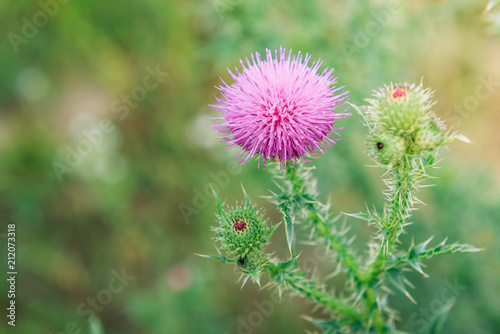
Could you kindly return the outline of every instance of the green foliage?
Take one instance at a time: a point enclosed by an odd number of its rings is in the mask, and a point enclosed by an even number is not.
[[[414,287],[405,276],[405,271],[411,268],[427,277],[422,268],[422,260],[431,259],[438,255],[480,251],[472,245],[455,243],[447,246],[445,240],[433,248],[427,248],[432,238],[417,245],[412,244],[406,253],[397,249],[416,204],[422,202],[414,196],[414,192],[423,186],[422,182],[429,178],[427,170],[436,166],[437,147],[455,138],[446,134],[444,126],[428,111],[433,104],[429,90],[425,90],[420,86],[404,84],[387,86],[375,94],[375,99],[369,100],[370,106],[356,109],[360,112],[369,130],[368,139],[368,153],[388,169],[384,179],[387,189],[384,193],[385,202],[381,215],[375,210],[349,215],[366,221],[377,228],[367,260],[357,256],[347,236],[348,229],[336,227],[337,218],[332,218],[328,206],[318,201],[317,181],[312,178],[310,168],[305,168],[300,164],[294,168],[290,166],[281,174],[281,170],[274,170],[281,192],[271,196],[285,223],[286,240],[292,256],[290,260],[282,262],[269,254],[259,252],[257,270],[248,271],[245,267],[240,265],[242,273],[260,283],[260,275],[266,273],[271,277],[268,286],[276,286],[280,292],[288,291],[312,301],[330,313],[330,320],[306,318],[326,333],[396,333],[395,321],[396,313],[388,305],[388,293],[393,287],[416,304],[407,287]],[[299,256],[296,257],[294,224],[302,225],[310,231],[307,244],[323,248],[336,257],[340,267],[338,272],[345,272],[348,280],[346,289],[347,298],[343,298],[325,289],[318,279],[309,277],[299,269]],[[240,235],[233,230],[240,221],[255,221],[255,227],[265,225],[250,204],[250,200],[245,192],[246,206],[221,213],[220,200],[216,197],[219,214],[218,218],[222,228],[215,228],[223,247],[239,259],[255,252],[247,245],[249,239],[255,245],[268,242],[266,231]],[[437,334],[451,305],[438,314],[431,327],[431,332]],[[373,146],[380,152],[374,154]],[[260,236],[264,240],[256,242]]]
[[[437,334],[441,333],[444,323],[451,309],[455,303],[455,299],[450,299],[439,311],[435,316],[432,322],[430,327],[429,334]]]

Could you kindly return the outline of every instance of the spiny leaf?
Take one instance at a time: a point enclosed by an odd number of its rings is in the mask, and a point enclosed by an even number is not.
[[[323,330],[323,334],[331,334],[340,333],[339,330],[341,329],[341,325],[337,319],[333,318],[329,320],[322,319],[318,319],[303,315],[302,318],[310,322],[317,327]]]
[[[428,277],[428,275],[424,273],[421,267],[421,260],[426,259],[430,259],[438,255],[460,253],[465,253],[482,251],[482,250],[471,245],[455,243],[451,245],[446,245],[446,239],[433,248],[426,249],[432,238],[432,237],[425,241],[415,246],[413,241],[407,253],[399,253],[399,255],[387,263],[385,267],[386,269],[390,270],[402,267],[408,265],[426,277]]]
[[[399,290],[405,294],[412,302],[416,304],[416,302],[407,290],[405,284],[405,280],[401,271],[401,270],[396,269],[392,269],[387,272],[386,276],[391,283]]]
[[[250,198],[244,188],[243,185],[241,185],[244,196],[244,197],[246,204],[250,206],[251,205],[251,201]]]
[[[89,333],[92,334],[104,334],[104,329],[103,331],[102,325],[98,317],[94,316],[92,316],[89,320]]]
[[[456,135],[452,138],[455,139],[456,139],[466,143],[471,143],[471,140],[467,137],[465,135],[459,134],[460,135]]]
[[[429,277],[425,272],[424,273],[421,267],[421,264],[419,259],[412,259],[414,260],[409,260],[408,262],[411,267],[420,273],[425,277]]]
[[[446,254],[463,253],[478,252],[483,250],[468,244],[462,244],[456,243],[449,245],[445,245],[447,238],[438,245],[431,249],[424,251],[420,252],[418,255],[419,258],[425,258],[429,259],[437,255]]]
[[[288,196],[282,195],[278,204],[278,208],[283,217],[283,220],[285,224],[286,236],[288,247],[291,255],[293,256],[295,252],[294,247],[294,234],[295,204],[293,199]]]
[[[366,221],[370,221],[372,219],[372,215],[368,213],[363,213],[359,212],[361,213],[351,213],[353,214],[348,213],[344,213],[345,215],[356,218],[357,219],[365,220]]]
[[[455,298],[451,298],[451,299],[447,301],[445,305],[440,309],[431,322],[429,333],[430,334],[439,334],[441,331],[444,323],[448,315],[456,300]]]
[[[216,260],[220,261],[224,263],[231,263],[235,261],[233,260],[228,259],[219,251],[220,250],[216,248],[217,252],[218,252],[218,256],[211,255],[199,254],[195,253],[195,255],[202,257]]]
[[[223,209],[222,204],[219,197],[214,189],[212,185],[211,184],[212,193],[213,191],[214,198],[216,201],[218,213],[220,215],[224,214],[223,213]]]
[[[249,277],[250,278],[258,285],[261,286],[260,281],[260,275],[261,267],[259,266],[253,270],[245,273],[247,276],[241,288],[243,288]]]
[[[373,125],[371,121],[369,119],[366,113],[358,106],[354,104],[348,102],[348,104],[358,112],[363,118],[364,124],[371,130],[373,130]]]
[[[272,235],[279,226],[280,224],[281,226],[281,222],[277,224],[274,225],[274,227],[273,225],[269,231],[269,235]]]
[[[490,0],[487,5],[487,6],[484,11],[483,13],[487,13],[499,3],[499,0]]]
[[[289,250],[291,255],[293,255],[294,251],[292,250],[294,237],[294,215],[289,212],[285,213],[283,213],[284,223],[285,221],[286,234],[287,242]]]
[[[414,247],[413,246],[413,240],[412,243],[412,247],[410,247],[410,255],[413,249],[414,254],[417,256],[424,252],[427,246],[433,238],[433,236],[432,236],[425,241]]]

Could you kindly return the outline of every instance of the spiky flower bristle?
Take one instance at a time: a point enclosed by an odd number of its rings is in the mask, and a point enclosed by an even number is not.
[[[240,147],[240,157],[238,161],[242,163],[255,156],[259,158],[259,166],[262,160],[264,168],[269,161],[279,161],[283,170],[287,165],[294,166],[300,161],[307,161],[309,157],[317,157],[341,138],[337,131],[341,129],[334,127],[337,120],[351,116],[346,111],[336,112],[348,99],[348,91],[342,91],[343,87],[335,87],[334,84],[337,79],[333,74],[333,69],[320,70],[322,62],[318,60],[309,65],[311,57],[308,53],[304,56],[300,52],[294,56],[290,49],[288,53],[284,47],[273,51],[267,49],[264,57],[257,53],[251,55],[251,61],[247,58],[245,63],[241,61],[241,70],[235,69],[237,73],[229,72],[234,84],[228,84],[222,80],[223,85],[218,88],[222,95],[212,107],[222,113],[222,117],[215,117],[214,129],[223,134],[221,141],[228,143],[227,148]]]

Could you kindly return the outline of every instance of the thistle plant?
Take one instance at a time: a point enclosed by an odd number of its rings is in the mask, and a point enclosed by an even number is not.
[[[290,256],[282,260],[265,249],[272,235],[280,224],[269,224],[262,213],[254,207],[248,194],[243,190],[244,203],[226,207],[214,191],[217,207],[217,225],[213,228],[219,254],[202,256],[237,265],[245,283],[249,279],[270,288],[276,288],[282,294],[291,293],[312,301],[328,315],[323,319],[305,317],[325,333],[395,333],[397,312],[389,307],[389,293],[396,289],[413,301],[407,287],[412,285],[404,275],[409,270],[414,270],[425,276],[422,262],[438,255],[479,251],[475,247],[465,244],[432,243],[432,238],[403,245],[400,239],[411,219],[411,214],[420,202],[415,196],[415,191],[427,185],[428,173],[437,163],[438,148],[456,139],[467,141],[466,137],[448,131],[443,122],[431,111],[434,103],[430,89],[424,89],[422,84],[391,84],[375,92],[364,106],[350,105],[360,114],[367,129],[366,151],[383,172],[386,189],[383,194],[385,202],[382,208],[346,215],[364,221],[376,228],[368,249],[368,255],[363,257],[353,248],[348,230],[330,210],[330,204],[321,202],[317,189],[317,182],[312,175],[313,167],[307,165],[311,156],[317,156],[341,138],[334,124],[336,120],[350,116],[345,109],[340,112],[334,110],[347,106],[348,92],[333,85],[336,79],[331,68],[319,72],[322,63],[318,61],[309,66],[310,56],[293,55],[280,48],[273,57],[271,51],[267,50],[265,61],[256,53],[243,69],[230,74],[235,82],[231,86],[225,83],[219,88],[222,95],[212,107],[222,113],[214,127],[224,135],[222,139],[229,147],[238,146],[241,150],[240,162],[244,163],[253,157],[275,166],[269,169],[279,188],[269,196],[281,214]],[[307,244],[324,249],[335,258],[339,269],[334,274],[344,272],[348,280],[340,295],[326,288],[325,282],[328,277],[320,278],[301,270],[295,230],[298,225],[308,231]]]

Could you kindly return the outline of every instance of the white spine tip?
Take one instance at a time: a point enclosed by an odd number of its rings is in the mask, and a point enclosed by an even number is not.
[[[457,139],[463,142],[467,143],[471,143],[471,140],[467,137],[464,135],[459,134],[461,135],[457,135],[452,139]]]

